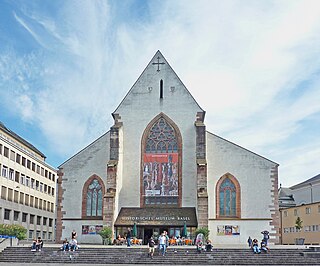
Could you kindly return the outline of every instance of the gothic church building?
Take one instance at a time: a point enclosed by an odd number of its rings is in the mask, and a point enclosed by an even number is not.
[[[210,230],[209,237],[214,244],[244,244],[249,236],[261,239],[261,231],[266,230],[270,231],[270,242],[278,244],[279,236],[278,185],[278,164],[227,140],[207,131],[205,123],[205,112],[198,104],[160,52],[158,50],[143,72],[113,113],[114,123],[106,133],[59,166],[57,229],[57,241],[70,237],[72,229],[77,231],[79,243],[102,243],[101,238],[98,233],[104,225],[112,228],[114,236],[125,234],[128,227],[137,227],[137,236],[144,244],[151,235],[156,237],[165,229],[170,236],[183,236],[187,239],[193,239],[197,228],[206,227]]]

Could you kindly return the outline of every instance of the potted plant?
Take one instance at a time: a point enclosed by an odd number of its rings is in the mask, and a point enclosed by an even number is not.
[[[298,216],[295,222],[295,227],[296,229],[299,233],[300,236],[301,229],[303,228],[303,222],[299,216]],[[298,238],[296,238],[295,241],[297,245],[304,245],[304,243],[305,239],[300,237]]]
[[[109,227],[103,227],[103,228],[99,233],[99,234],[102,238],[104,246],[106,244],[110,244],[111,242],[112,233],[112,229]]]

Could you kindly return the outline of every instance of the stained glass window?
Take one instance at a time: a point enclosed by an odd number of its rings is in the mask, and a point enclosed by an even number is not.
[[[143,190],[144,204],[148,206],[162,205],[173,206],[177,206],[179,198],[179,188],[178,167],[179,163],[178,144],[178,140],[175,129],[161,116],[152,126],[147,136],[143,160]]]
[[[145,153],[174,153],[178,152],[178,147],[176,135],[174,130],[172,126],[167,123],[164,118],[160,118],[153,126],[151,129],[147,140]]]
[[[232,181],[228,178],[225,178],[223,182],[221,184],[219,190],[219,204],[220,202],[219,208],[220,216],[236,216],[236,188]]]
[[[87,194],[86,211],[86,215],[89,216],[102,216],[102,203],[103,197],[102,188],[98,180],[97,179],[93,179],[89,186],[88,185]]]

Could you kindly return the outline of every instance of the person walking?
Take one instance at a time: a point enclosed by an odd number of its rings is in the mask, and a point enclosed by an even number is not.
[[[153,258],[155,247],[155,242],[152,236],[151,236],[149,240],[148,241],[149,251],[148,256],[152,257],[150,258],[153,259]]]
[[[250,236],[249,237],[247,241],[249,248],[252,248],[252,240]]]
[[[158,240],[159,242],[159,251],[162,252],[162,256],[165,256],[166,248],[166,237],[164,233],[162,233]]]
[[[131,236],[132,238],[131,228],[128,228],[128,230],[126,238],[127,243],[127,247],[130,247],[131,245]]]

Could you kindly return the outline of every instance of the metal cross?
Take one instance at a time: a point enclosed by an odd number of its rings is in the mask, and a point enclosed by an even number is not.
[[[151,64],[156,65],[158,65],[158,67],[157,71],[159,72],[160,71],[159,66],[162,64],[166,64],[163,62],[160,63],[160,61],[159,63],[160,58],[158,55],[157,60],[159,62],[154,62]]]

